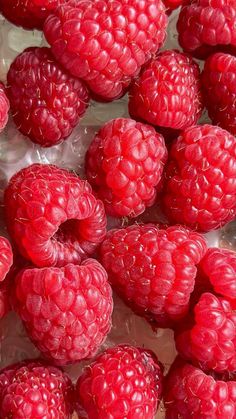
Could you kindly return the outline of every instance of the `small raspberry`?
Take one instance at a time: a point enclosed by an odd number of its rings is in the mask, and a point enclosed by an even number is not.
[[[182,132],[178,139],[174,142],[170,150],[170,156],[166,171],[166,182],[164,190],[164,209],[166,214],[172,223],[180,223],[201,231],[207,231],[221,227],[229,221],[235,218],[236,212],[236,138],[224,130],[218,127],[209,125],[203,125],[189,128]]]
[[[58,365],[63,365],[75,362],[94,355],[105,339],[111,327],[111,317],[113,306],[111,289],[107,279],[107,274],[100,264],[96,260],[88,259],[80,265],[69,264],[62,268],[25,269],[18,274],[15,280],[15,286],[13,298],[13,306],[20,316],[26,328],[30,338],[44,355]]]
[[[10,105],[9,102],[8,98],[7,98],[5,89],[3,84],[1,82],[0,84],[0,132],[4,129],[8,121],[8,114]]]
[[[162,391],[162,368],[153,352],[147,350],[125,345],[121,345],[109,349],[97,357],[93,363],[85,368],[77,383],[76,390],[79,417],[93,419],[152,419],[156,412],[159,404]]]
[[[200,87],[200,71],[197,63],[192,60],[192,58],[183,53],[172,50],[167,50],[160,54],[143,69],[139,78],[133,84],[130,91],[129,110],[131,116],[144,120],[154,125],[164,127],[175,129],[184,129],[195,124],[201,115],[202,109],[202,99]]]
[[[47,41],[52,47],[52,51],[57,60],[74,75],[86,81],[93,93],[103,99],[111,100],[121,96],[129,84],[132,77],[138,74],[142,65],[148,61],[158,50],[165,40],[167,23],[167,17],[165,13],[165,8],[161,0],[104,0],[72,0],[58,8],[45,22],[44,31]]]
[[[4,280],[6,276],[10,269],[13,262],[13,255],[11,246],[8,240],[4,237],[1,237],[0,235],[0,282]]]
[[[86,168],[87,178],[98,194],[103,201],[108,213],[115,216],[126,216],[135,217],[143,212],[145,208],[150,206],[154,203],[158,186],[159,188],[164,165],[167,157],[167,152],[163,137],[159,134],[151,127],[135,121],[131,119],[118,118],[107,122],[100,130],[91,144],[87,154],[86,163]]]
[[[68,74],[60,65],[56,63],[48,48],[28,48],[24,52],[17,56],[11,65],[7,77],[8,83],[8,87],[7,91],[11,106],[14,121],[17,127],[23,134],[28,136],[32,141],[39,144],[44,147],[49,147],[59,143],[68,137],[87,108],[89,97],[86,87],[78,80]]]
[[[103,240],[106,233],[106,218],[103,204],[93,194],[90,185],[76,175],[52,165],[34,164],[14,174],[5,192],[5,210],[8,229],[18,246],[19,250],[24,257],[30,260],[37,266],[62,266],[68,263],[79,263],[93,253],[98,245]]]
[[[108,273],[109,279],[114,289],[136,313],[144,317],[149,321],[161,326],[166,327],[180,320],[187,313],[190,295],[193,290],[197,271],[196,266],[206,252],[206,243],[204,238],[199,234],[186,229],[180,226],[170,227],[166,229],[159,229],[152,224],[146,225],[135,225],[122,229],[110,231],[101,246],[100,253],[101,261]]]
[[[183,49],[188,52],[199,58],[205,58],[213,52],[220,51],[236,53],[236,34],[235,30],[236,20],[236,0],[192,0],[188,6],[182,8],[179,17],[177,24],[177,27],[179,35],[179,42]]]
[[[1,418],[6,418],[17,419],[21,418],[34,419],[70,419],[73,411],[73,389],[72,382],[66,374],[56,367],[50,366],[43,362],[27,360],[10,366],[4,369],[0,373],[0,404]]]

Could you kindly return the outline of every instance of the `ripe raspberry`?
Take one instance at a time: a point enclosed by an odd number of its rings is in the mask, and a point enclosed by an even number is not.
[[[206,252],[206,243],[204,238],[199,234],[186,229],[180,226],[170,227],[165,230],[150,224],[145,225],[134,225],[129,227],[108,232],[107,237],[101,245],[100,256],[103,265],[108,273],[109,279],[115,291],[139,314],[155,324],[166,327],[181,319],[187,312],[190,295],[193,290],[197,270],[196,266]]]
[[[2,83],[0,83],[0,132],[4,129],[8,121],[8,117],[9,107],[10,107],[8,98],[7,98],[5,89]]]
[[[48,48],[28,48],[24,52],[17,56],[11,65],[7,76],[8,84],[8,89],[7,89],[14,121],[17,127],[23,134],[28,136],[32,141],[39,144],[44,147],[49,147],[59,143],[70,135],[70,134],[87,108],[89,97],[86,87],[78,80],[68,74],[60,65],[56,63]]]
[[[153,419],[158,407],[162,391],[162,368],[153,352],[147,350],[125,345],[121,345],[107,350],[102,354],[97,357],[93,363],[85,368],[77,383],[76,391],[78,407],[78,413],[80,418],[98,419]]]
[[[107,279],[107,274],[100,264],[96,260],[88,259],[79,266],[70,264],[62,268],[25,269],[18,274],[15,280],[15,287],[13,299],[13,306],[20,316],[25,325],[30,338],[44,355],[58,365],[65,365],[94,355],[106,337],[111,327],[111,317],[113,306],[111,289]]]
[[[0,282],[4,280],[7,274],[8,273],[13,262],[13,255],[11,246],[8,240],[4,237],[1,237],[0,235]]]
[[[68,263],[74,263],[78,264],[92,254],[103,239],[106,233],[106,218],[103,204],[93,194],[90,185],[76,175],[52,165],[35,164],[23,169],[13,176],[5,192],[5,210],[8,229],[18,246],[19,250],[24,257],[30,260],[37,266],[62,266]]]
[[[183,49],[188,52],[199,58],[205,58],[213,52],[220,51],[236,53],[236,34],[235,30],[236,20],[236,0],[194,0],[188,5],[181,10],[177,24],[177,27],[179,35],[179,42]]]
[[[103,126],[95,137],[89,148],[86,159],[86,168],[87,178],[98,194],[103,201],[108,213],[115,216],[126,216],[135,217],[143,212],[145,208],[151,206],[155,200],[158,186],[160,189],[160,183],[164,165],[167,157],[167,152],[163,137],[159,134],[151,127],[135,121],[131,119],[118,118],[108,122]]]
[[[194,229],[205,231],[218,228],[235,218],[236,210],[236,138],[231,135],[226,131],[218,127],[209,125],[191,127],[181,133],[179,137],[173,144],[170,151],[170,157],[166,171],[166,184],[164,190],[164,209],[171,222],[184,224]]]
[[[192,58],[183,53],[172,50],[167,50],[160,54],[144,68],[139,78],[134,82],[130,91],[129,110],[131,116],[140,118],[154,125],[176,129],[184,129],[195,124],[201,115],[202,109],[202,99],[200,87],[200,71],[197,63],[192,60]]]
[[[214,123],[226,129],[233,134],[236,135],[236,86],[235,82],[236,64],[236,58],[228,54],[217,53],[210,56],[206,62],[202,76],[203,89],[205,96],[205,103],[210,117]]]
[[[75,76],[85,80],[94,94],[108,100],[120,97],[129,84],[132,77],[138,73],[142,65],[148,61],[158,50],[165,40],[167,23],[167,17],[165,13],[165,8],[161,0],[104,0],[71,0],[59,8],[45,22],[44,31],[47,41],[52,47],[52,51],[57,60]]]
[[[167,377],[165,384],[165,393],[164,397],[166,409],[166,419],[224,419],[234,419],[236,416],[236,378],[233,374],[231,379],[230,377],[222,377],[215,374],[207,375],[201,370],[183,361],[177,360],[172,367]]]
[[[4,369],[0,372],[0,402],[1,418],[8,418],[17,419],[21,418],[34,419],[70,419],[73,411],[73,388],[72,383],[68,376],[59,369],[39,361],[32,361],[28,360],[8,367]]]

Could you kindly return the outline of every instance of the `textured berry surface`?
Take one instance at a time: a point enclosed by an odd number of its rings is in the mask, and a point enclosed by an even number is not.
[[[223,419],[234,419],[236,416],[236,384],[235,377],[232,373],[232,378],[206,374],[200,369],[182,361],[177,360],[172,366],[165,383],[165,393],[164,397],[166,410],[166,419]]]
[[[163,137],[159,134],[151,127],[135,121],[131,119],[118,118],[107,122],[100,130],[91,144],[87,156],[86,173],[89,181],[103,201],[108,213],[117,216],[127,216],[134,217],[142,213],[146,207],[151,206],[154,202],[156,197],[157,187],[160,183],[164,165],[167,157],[167,152]]]
[[[28,48],[14,59],[7,76],[8,86],[7,91],[11,106],[14,121],[17,127],[23,134],[28,136],[32,141],[38,143],[42,146],[47,147],[57,144],[69,136],[72,131],[85,111],[89,100],[88,92],[83,83],[71,76],[55,61],[48,48]]]
[[[193,290],[197,270],[196,266],[206,252],[206,243],[204,238],[199,234],[186,229],[180,226],[160,230],[153,225],[136,225],[123,229],[110,231],[101,246],[100,255],[102,263],[108,273],[109,279],[115,291],[139,314],[155,324],[162,326],[167,326],[181,319],[187,312],[190,295]]]
[[[34,164],[20,171],[13,176],[5,192],[5,210],[8,229],[23,256],[31,261],[37,266],[62,266],[68,263],[78,263],[93,253],[106,234],[106,218],[103,204],[93,194],[89,184],[74,174],[52,165]]]
[[[4,237],[1,237],[0,235],[0,282],[4,280],[7,274],[8,273],[13,262],[13,255],[11,246],[8,240]]]
[[[2,83],[0,83],[0,131],[4,129],[8,121],[8,116],[9,108],[10,106],[9,101],[6,95],[5,89]]]
[[[30,337],[42,353],[56,364],[61,365],[74,362],[94,355],[104,340],[111,327],[111,315],[113,307],[111,287],[108,282],[106,272],[96,260],[88,259],[80,265],[67,265],[63,268],[25,269],[16,276],[13,303],[14,307],[23,321]]]
[[[39,361],[25,361],[8,367],[0,372],[0,418],[6,418],[17,419],[21,418],[34,419],[70,419],[73,411],[72,399],[73,391],[72,383],[68,376],[59,369]]]
[[[172,50],[167,50],[157,56],[157,58],[147,65],[142,72],[139,79],[135,80],[130,91],[129,110],[131,116],[140,118],[154,125],[175,129],[183,129],[195,124],[201,115],[202,107],[202,100],[200,88],[200,71],[198,65],[188,55]]]
[[[204,58],[210,54],[217,51],[225,51],[236,53],[236,34],[235,30],[236,20],[236,0],[195,0],[185,7],[182,8],[177,25],[179,36],[179,42],[183,49],[197,57]]]
[[[204,69],[202,76],[203,89],[205,97],[205,103],[210,117],[215,124],[220,126],[235,135],[236,133],[236,58],[229,54],[217,53],[209,57],[205,63]]]
[[[122,95],[132,77],[138,73],[142,65],[150,59],[152,55],[156,53],[165,40],[167,17],[165,13],[165,8],[161,0],[119,0],[115,1],[109,0],[72,0],[57,9],[55,13],[48,18],[44,27],[44,32],[47,40],[52,47],[52,51],[58,61],[74,75],[85,80],[95,94],[106,99],[113,99]]]
[[[76,392],[76,399],[78,407],[78,413],[80,418],[99,419],[153,419],[160,401],[162,389],[162,369],[156,357],[152,352],[126,345],[122,345],[107,350],[95,359],[95,361],[85,369],[77,383]]]
[[[184,224],[194,229],[205,231],[218,228],[235,218],[236,210],[236,139],[226,131],[218,127],[209,125],[191,127],[184,131],[172,145],[169,156],[169,161],[166,167],[166,182],[164,190],[164,209],[171,222],[176,223]]]

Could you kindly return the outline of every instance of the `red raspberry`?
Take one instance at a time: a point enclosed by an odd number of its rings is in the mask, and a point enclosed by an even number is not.
[[[192,58],[183,53],[172,50],[167,50],[160,54],[144,68],[139,78],[134,82],[130,91],[129,110],[130,114],[136,118],[142,119],[154,125],[176,129],[183,129],[195,124],[201,115],[202,109],[202,99],[200,87],[200,71],[197,63],[192,60]]]
[[[107,350],[102,354],[97,357],[93,363],[85,368],[77,383],[76,389],[78,408],[78,413],[80,418],[98,419],[153,419],[159,404],[162,391],[162,368],[153,352],[147,350],[125,345],[121,345]]]
[[[111,317],[113,306],[111,289],[107,279],[107,274],[100,264],[96,260],[88,259],[79,266],[70,264],[62,268],[25,269],[18,274],[15,280],[15,288],[13,298],[13,306],[20,316],[25,325],[30,338],[44,355],[58,365],[65,365],[94,355],[106,337],[111,327]]]
[[[1,237],[0,235],[0,282],[4,280],[7,274],[8,273],[13,262],[13,255],[11,246],[8,240],[4,237]]]
[[[7,98],[5,89],[3,84],[1,82],[0,84],[0,132],[4,129],[8,121],[8,117],[9,107],[10,107],[8,98]]]
[[[86,168],[87,178],[98,194],[103,201],[108,213],[115,216],[126,216],[135,217],[143,212],[145,208],[151,206],[155,200],[158,186],[160,189],[160,183],[164,165],[167,157],[167,152],[163,137],[159,134],[151,127],[135,121],[131,119],[118,118],[108,122],[101,128],[91,144],[87,154],[86,163]]]
[[[226,129],[233,134],[236,135],[236,109],[235,105],[236,99],[236,86],[235,82],[236,64],[236,58],[228,54],[218,53],[210,56],[206,62],[202,76],[203,89],[205,96],[205,103],[210,117],[214,123]]]
[[[8,89],[7,89],[14,121],[17,127],[23,134],[28,136],[32,141],[39,144],[44,147],[49,147],[59,143],[69,136],[81,117],[84,113],[87,107],[89,99],[88,93],[86,87],[78,80],[68,74],[60,65],[56,63],[48,48],[28,48],[24,52],[17,56],[11,65],[7,76],[8,84]]]
[[[132,77],[138,73],[142,65],[150,59],[152,55],[156,53],[165,40],[166,32],[167,18],[162,0],[106,0],[71,0],[56,10],[47,20],[44,27],[44,32],[47,40],[52,47],[53,54],[72,74],[86,81],[92,92],[106,100],[111,100],[121,96],[129,84]]]
[[[173,144],[170,151],[170,157],[166,171],[166,183],[164,191],[164,209],[171,222],[184,224],[194,229],[205,231],[218,228],[235,218],[236,212],[236,138],[224,130],[218,127],[209,125],[191,127],[181,133],[179,137]]]
[[[218,376],[214,374],[208,375],[201,370],[183,361],[177,360],[172,367],[167,377],[165,384],[165,393],[164,397],[166,409],[166,419],[177,419],[234,419],[236,416],[236,378],[234,375],[227,377]]]
[[[35,164],[23,169],[13,176],[5,192],[5,211],[9,231],[16,242],[22,255],[38,266],[62,266],[68,263],[79,263],[93,253],[106,234],[106,218],[103,204],[93,194],[90,185],[76,175],[52,165]]]
[[[189,0],[163,0],[163,1],[165,5],[168,9],[168,11],[171,11],[181,6],[189,3],[191,1]]]
[[[21,418],[34,419],[70,419],[73,411],[73,388],[72,383],[68,376],[59,369],[39,361],[32,361],[28,360],[8,367],[0,372],[0,402],[1,418],[8,418],[17,419]]]
[[[177,27],[179,35],[179,42],[183,49],[188,52],[199,58],[205,58],[212,53],[218,51],[225,51],[236,53],[236,33],[235,29],[236,21],[236,0],[194,0],[187,6],[182,8],[177,24]]]
[[[139,314],[155,324],[166,327],[181,319],[187,312],[190,295],[193,290],[197,271],[196,264],[198,264],[206,251],[206,243],[204,238],[199,234],[186,229],[180,226],[170,227],[165,230],[159,229],[153,225],[135,225],[122,229],[110,231],[101,246],[100,255],[102,263],[108,273],[109,279],[115,291]]]

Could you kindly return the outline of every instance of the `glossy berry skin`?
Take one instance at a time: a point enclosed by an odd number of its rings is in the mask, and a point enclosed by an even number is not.
[[[7,274],[8,273],[13,262],[13,255],[11,245],[9,241],[4,237],[0,236],[0,282],[4,280]]]
[[[73,395],[73,386],[69,377],[58,368],[48,365],[44,362],[27,360],[10,366],[0,371],[0,402],[1,418],[8,418],[17,419],[21,418],[34,419],[52,419],[56,418],[61,419],[70,419],[73,411],[72,397]]]
[[[214,124],[218,125],[232,133],[235,136],[236,134],[236,58],[229,54],[217,53],[211,56],[206,60],[202,76],[203,90],[205,97],[205,102],[208,112],[208,113]]]
[[[7,98],[5,89],[3,84],[1,82],[0,84],[0,132],[4,129],[8,121],[8,114],[10,105],[9,102],[8,98]]]
[[[26,269],[19,273],[15,280],[15,287],[13,301],[14,308],[20,316],[27,330],[29,336],[41,352],[55,364],[60,365],[71,363],[93,356],[105,339],[111,327],[111,316],[113,307],[112,294],[105,270],[96,260],[88,259],[80,265],[67,265],[63,268]]]
[[[52,49],[53,54],[59,62],[75,76],[85,80],[93,93],[104,100],[112,100],[123,95],[132,77],[138,74],[142,65],[148,61],[158,50],[165,40],[167,23],[167,17],[165,13],[165,8],[161,0],[119,0],[115,2],[111,0],[71,0],[56,10],[45,22],[44,31],[45,36]]]
[[[141,419],[154,419],[155,414],[160,401],[162,390],[162,368],[153,352],[147,350],[126,345],[120,345],[107,350],[96,358],[93,363],[86,367],[78,380],[76,388],[76,397],[78,414],[81,419]]]
[[[186,362],[177,359],[171,368],[169,373],[165,382],[165,391],[164,398],[166,410],[166,419],[216,419],[234,419],[236,415],[236,384],[234,373],[231,378],[218,376],[213,374],[209,375],[205,373],[200,369]]]
[[[12,237],[15,241],[21,254],[27,259],[32,261],[34,265],[41,267],[48,266],[62,266],[68,263],[74,263],[78,264],[92,254],[104,238],[106,231],[106,218],[103,203],[96,199],[88,183],[69,171],[51,165],[33,164],[15,174],[11,179],[5,191],[5,210],[8,229]]]
[[[134,311],[155,325],[167,327],[182,319],[188,310],[188,306],[190,295],[193,290],[197,271],[196,266],[206,252],[206,243],[204,238],[199,234],[178,226],[162,229],[150,224],[145,225],[134,225],[126,228],[109,231],[100,249],[100,259],[108,274],[110,282],[113,288]]]
[[[191,1],[189,0],[163,0],[163,1],[165,5],[168,9],[168,12],[170,12],[175,9],[179,7],[189,3]]]
[[[71,76],[55,61],[48,48],[33,48],[26,49],[22,54],[18,55],[11,65],[7,76],[8,86],[7,91],[15,124],[20,131],[34,142],[39,144],[44,147],[49,147],[57,144],[61,142],[69,136],[88,106],[89,98],[87,89],[81,81]]]
[[[235,31],[236,19],[236,0],[196,0],[190,2],[190,4],[182,8],[179,17],[177,24],[177,27],[179,35],[179,43],[185,51],[199,58],[205,58],[211,54],[218,51],[236,53],[236,35]]]
[[[87,153],[86,160],[86,170],[87,178],[100,198],[103,200],[107,213],[119,217],[124,216],[135,217],[143,212],[145,208],[150,206],[154,203],[156,196],[157,188],[161,186],[160,182],[167,157],[167,152],[163,137],[159,134],[152,127],[127,118],[118,118],[108,122],[102,127],[93,140]]]
[[[169,161],[166,167],[166,182],[164,190],[163,206],[166,214],[172,223],[177,223],[184,224],[193,229],[197,229],[201,231],[207,231],[221,227],[229,221],[235,218],[236,210],[236,141],[235,137],[219,127],[208,125],[204,125],[187,128],[181,134],[171,147],[169,154]]]
[[[135,80],[130,91],[129,102],[129,111],[131,116],[144,120],[154,125],[174,129],[184,129],[195,124],[201,115],[202,109],[202,99],[200,87],[200,71],[198,65],[188,55],[172,50],[167,50],[160,54],[144,68],[139,78]]]

